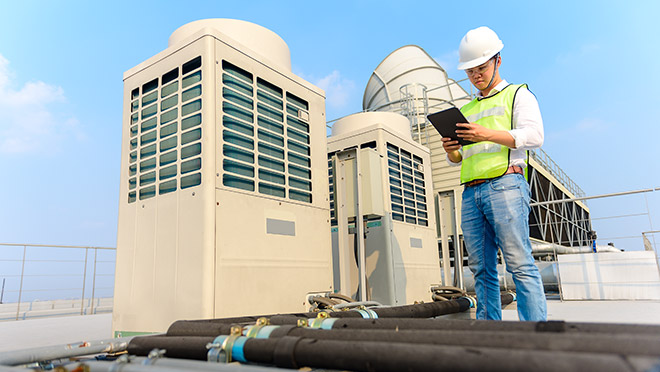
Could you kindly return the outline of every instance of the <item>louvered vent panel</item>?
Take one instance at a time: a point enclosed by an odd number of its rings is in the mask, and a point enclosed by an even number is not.
[[[308,118],[309,105],[306,101],[259,77],[227,61],[223,61],[221,69],[222,113],[222,185],[281,198],[312,203],[311,153]]]
[[[412,154],[407,151],[387,142],[388,162],[388,169],[392,215],[393,220],[422,225],[423,226],[428,226],[428,218],[426,194],[422,158]]]
[[[197,57],[131,91],[131,109],[129,143],[130,149],[129,160],[129,181],[128,203],[146,199],[199,185],[201,185],[201,145],[202,131],[201,127],[202,87],[201,57]]]

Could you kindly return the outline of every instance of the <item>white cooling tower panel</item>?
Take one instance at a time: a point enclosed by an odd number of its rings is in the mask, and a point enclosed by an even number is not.
[[[466,92],[459,86],[454,84],[450,87],[450,82],[444,69],[420,47],[415,45],[409,45],[400,48],[391,53],[377,66],[367,84],[363,98],[363,110],[383,110],[390,111],[399,109],[397,102],[401,97],[400,89],[405,85],[412,84],[421,84],[427,88],[429,100],[449,101],[468,96]],[[390,106],[386,105],[396,103]]]

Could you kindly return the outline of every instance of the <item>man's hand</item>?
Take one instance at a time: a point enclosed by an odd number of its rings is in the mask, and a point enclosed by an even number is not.
[[[515,141],[512,135],[507,130],[495,130],[486,128],[476,123],[456,123],[457,126],[464,129],[456,129],[457,136],[463,139],[475,142],[489,141],[512,148],[516,148]],[[444,148],[444,141],[443,146]]]
[[[457,129],[456,132],[457,136],[461,138],[472,142],[491,141],[492,136],[494,131],[490,129],[484,127],[476,123],[456,123],[457,127],[463,128],[465,129]]]
[[[457,140],[454,140],[448,137],[441,137],[443,147],[449,158],[453,163],[458,163],[462,161],[462,156],[458,150],[462,147]]]

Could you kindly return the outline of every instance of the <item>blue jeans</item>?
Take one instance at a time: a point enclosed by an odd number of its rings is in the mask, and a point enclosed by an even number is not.
[[[498,248],[502,251],[507,271],[512,274],[516,288],[519,319],[523,321],[545,321],[547,316],[546,303],[541,276],[532,256],[528,225],[530,194],[529,186],[522,175],[513,173],[473,186],[464,188],[462,199],[462,229],[469,257],[469,267],[474,275],[477,300],[477,319],[489,319],[502,320],[500,290],[497,268],[497,256]]]

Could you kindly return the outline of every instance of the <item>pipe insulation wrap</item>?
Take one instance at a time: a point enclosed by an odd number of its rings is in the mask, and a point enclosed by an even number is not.
[[[330,318],[328,319],[324,319],[324,321],[322,323],[320,328],[324,330],[328,330],[332,329],[335,323],[338,319],[336,318]]]
[[[467,311],[470,307],[470,301],[467,297],[454,300],[372,309],[368,311],[375,313],[370,317],[385,318],[429,318],[449,314]],[[258,317],[236,317],[223,319],[176,321],[170,326],[167,332],[167,336],[216,336],[222,334],[230,334],[231,326],[236,324],[247,325],[254,325]],[[279,314],[268,316],[271,325],[294,324],[301,319],[307,320],[316,318],[319,313],[298,313],[296,314]],[[357,310],[329,312],[330,318],[351,318],[362,319],[363,315]],[[505,294],[501,297],[504,305],[511,302],[513,298],[510,294]]]
[[[622,354],[627,355],[656,356],[660,355],[660,335],[609,334],[606,338],[602,334],[558,333],[475,331],[437,330],[384,330],[362,329],[344,330],[340,329],[327,331],[289,326],[283,326],[271,333],[271,338],[292,336],[310,339],[357,341],[367,341],[395,343],[467,346],[524,350],[543,350],[554,351]]]
[[[623,356],[612,354],[602,354],[528,350],[514,350],[499,348],[463,347],[464,346],[416,344],[308,339],[287,336],[277,339],[248,339],[244,347],[245,358],[251,362],[274,364],[279,367],[292,368],[305,367],[357,371],[383,371],[387,372],[447,370],[456,371],[547,371],[578,372],[602,370],[634,371]],[[250,358],[259,355],[259,360]],[[655,358],[645,358],[652,362]]]
[[[348,342],[363,342],[396,343],[456,346],[480,348],[502,348],[519,350],[585,353],[616,354],[654,357],[660,355],[660,334],[633,334],[627,333],[615,334],[590,333],[543,331],[536,332],[516,331],[503,332],[499,330],[479,330],[407,329],[399,327],[395,329],[349,329],[341,328],[330,330],[283,325],[272,330],[270,334],[270,341],[281,339],[287,337]],[[179,357],[193,359],[205,359],[206,343],[217,345],[208,351],[208,361],[220,361],[221,346],[229,336],[223,335],[216,338],[202,337],[178,337],[152,336],[132,341],[128,351],[137,355],[146,355],[153,349],[167,349],[167,357]],[[241,336],[236,338],[231,349],[232,357],[242,362],[251,361],[247,354],[250,340],[260,339]],[[197,350],[191,349],[196,344]]]
[[[229,336],[225,335],[221,335],[216,337],[211,344],[206,346],[208,350],[207,355],[207,362],[220,362],[222,347],[221,347]],[[213,345],[213,348],[208,346]]]
[[[559,321],[535,322],[505,321],[499,321],[464,319],[387,319],[382,318],[373,320],[357,319],[336,319],[332,329],[409,329],[479,331],[516,332],[558,332],[616,334],[660,335],[660,325],[626,324],[588,323],[579,323]]]
[[[259,338],[268,338],[271,332],[279,326],[269,325],[268,325],[260,328],[257,333],[254,337]],[[255,328],[254,324],[249,326],[245,326],[243,334],[245,336],[249,336],[250,331]]]
[[[214,341],[216,337],[209,337],[189,336],[185,337],[175,336],[146,336],[142,337],[136,337],[128,344],[128,354],[140,356],[147,356],[152,349],[166,349],[166,357],[184,359],[203,360],[207,360],[207,350],[206,345]]]
[[[244,363],[247,362],[244,355],[243,350],[245,343],[248,339],[247,337],[242,336],[238,338],[237,338],[232,346],[232,360]]]

